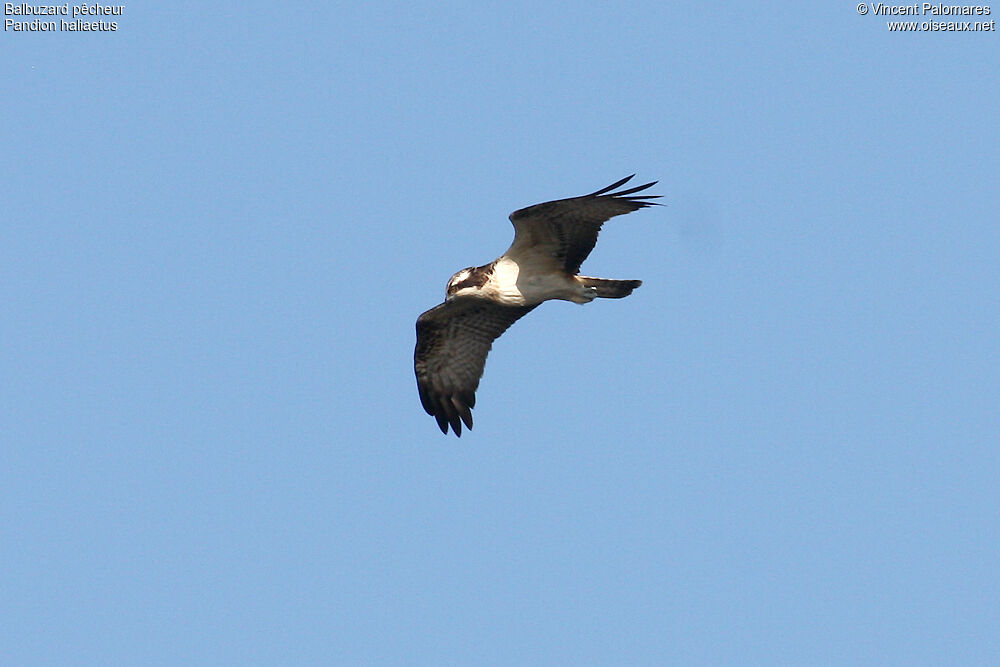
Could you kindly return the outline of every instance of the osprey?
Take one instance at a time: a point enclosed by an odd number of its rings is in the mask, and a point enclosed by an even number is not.
[[[502,256],[483,266],[465,268],[453,275],[447,285],[445,302],[421,314],[417,320],[414,364],[420,400],[425,411],[435,418],[443,434],[451,427],[460,438],[463,424],[471,430],[475,395],[492,343],[516,321],[546,300],[561,299],[584,305],[596,298],[624,298],[641,285],[641,280],[614,280],[577,275],[581,265],[594,248],[602,224],[613,217],[653,205],[654,195],[633,195],[654,185],[656,181],[619,192],[611,192],[629,181],[635,174],[588,195],[542,203],[516,211],[509,216],[515,230],[514,242]]]

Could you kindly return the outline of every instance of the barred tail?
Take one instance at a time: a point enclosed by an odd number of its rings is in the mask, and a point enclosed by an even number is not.
[[[642,284],[642,280],[620,280],[597,278],[582,276],[576,276],[580,283],[586,287],[593,287],[597,289],[596,296],[602,298],[622,298],[631,294],[633,290],[637,288]]]

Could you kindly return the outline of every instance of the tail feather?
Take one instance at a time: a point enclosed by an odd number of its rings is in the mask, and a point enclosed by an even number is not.
[[[642,280],[621,280],[597,278],[584,276],[577,276],[578,280],[586,287],[593,287],[597,290],[596,295],[600,298],[622,298],[629,295],[642,284]]]

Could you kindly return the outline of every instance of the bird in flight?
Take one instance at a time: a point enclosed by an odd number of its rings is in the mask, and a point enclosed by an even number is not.
[[[446,435],[450,425],[456,436],[461,437],[463,423],[471,430],[475,394],[493,341],[518,320],[546,300],[559,299],[585,305],[596,298],[624,298],[641,285],[641,280],[614,280],[579,275],[580,266],[594,248],[603,223],[613,217],[654,205],[655,195],[635,194],[655,185],[656,181],[614,193],[635,174],[588,195],[546,202],[515,211],[509,217],[515,229],[514,241],[504,254],[488,264],[459,270],[447,283],[445,301],[420,315],[416,323],[415,371],[421,404]]]

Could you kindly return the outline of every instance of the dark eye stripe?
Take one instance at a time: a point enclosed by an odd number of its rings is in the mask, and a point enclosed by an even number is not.
[[[459,282],[449,285],[448,290],[448,295],[461,289],[469,287],[481,287],[487,283],[494,267],[495,263],[491,263],[482,267],[477,267],[471,270],[469,276]]]

